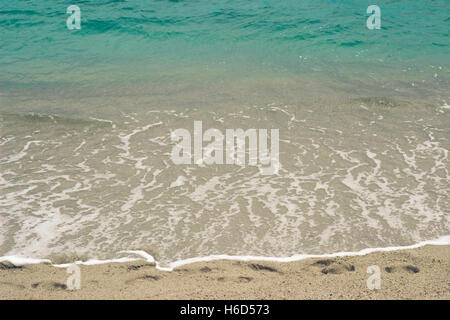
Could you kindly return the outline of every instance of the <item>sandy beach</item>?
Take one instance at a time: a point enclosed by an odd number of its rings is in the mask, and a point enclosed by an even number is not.
[[[318,259],[307,259],[294,262],[282,263],[254,261],[250,262],[225,260],[195,263],[179,267],[172,271],[162,271],[155,268],[155,264],[144,261],[90,265],[81,265],[81,289],[69,291],[66,284],[69,276],[66,269],[48,264],[40,264],[16,266],[8,262],[0,262],[0,299],[7,299],[249,299],[450,299],[450,247],[446,245],[436,246],[428,245],[420,248],[385,252],[376,252],[365,255]],[[367,279],[372,275],[367,273],[367,268],[374,265],[380,268],[380,289],[367,289]]]

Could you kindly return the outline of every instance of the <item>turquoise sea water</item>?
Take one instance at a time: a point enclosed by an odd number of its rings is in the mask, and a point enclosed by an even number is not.
[[[411,244],[450,235],[450,129],[450,48],[449,44],[450,0],[357,0],[337,1],[313,0],[156,0],[12,1],[0,0],[0,256],[48,257],[57,262],[94,258],[105,259],[119,257],[121,250],[144,250],[165,264],[181,259],[218,254],[284,257],[300,253],[318,254]],[[255,166],[175,164],[170,159],[172,148],[171,132],[181,127],[192,131],[194,121],[203,121],[204,129],[279,129],[280,171],[275,175],[263,176]],[[78,5],[81,10],[81,30],[67,30],[67,6]],[[381,30],[367,29],[367,6],[374,4],[381,8]]]
[[[0,1],[1,48],[0,55],[1,88],[95,86],[164,83],[202,82],[270,77],[328,77],[337,81],[360,80],[366,82],[367,78],[381,86],[394,81],[421,82],[424,87],[448,85],[450,5],[448,0],[413,1],[409,0],[380,0],[375,3],[381,8],[381,30],[369,30],[366,26],[367,8],[374,1],[276,0],[201,0],[171,1],[165,0],[93,1]],[[68,30],[66,26],[67,7],[74,4],[81,8],[81,30]]]

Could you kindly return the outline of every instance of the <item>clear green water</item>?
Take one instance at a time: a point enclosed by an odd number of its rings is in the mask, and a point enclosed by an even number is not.
[[[16,87],[53,87],[121,85],[140,83],[162,83],[197,82],[244,79],[272,76],[295,77],[330,77],[337,80],[372,79],[380,85],[392,81],[425,81],[425,85],[448,85],[450,5],[448,0],[420,1],[376,1],[381,10],[381,30],[369,30],[366,26],[366,9],[373,1],[276,0],[256,1],[233,0],[151,1],[132,0],[126,1],[41,1],[0,1],[1,46],[0,57],[1,84],[3,88]],[[76,3],[81,9],[81,30],[68,30],[66,26],[66,7]]]
[[[181,259],[215,254],[285,256],[301,253],[317,254],[377,247],[405,245],[450,235],[450,161],[449,52],[450,1],[376,0],[381,9],[381,30],[366,29],[366,9],[373,1],[273,0],[100,1],[0,1],[0,256],[51,257],[56,263],[81,258],[116,258],[121,250],[144,250],[165,264]],[[274,176],[261,176],[257,167],[226,165],[175,165],[170,159],[172,147],[171,132],[179,127],[191,130],[194,121],[203,121],[205,129],[276,128],[280,130],[280,172]],[[66,7],[76,3],[81,9],[81,30],[66,29]]]

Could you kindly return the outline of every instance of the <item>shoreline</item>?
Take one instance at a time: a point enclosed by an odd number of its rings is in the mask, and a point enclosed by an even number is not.
[[[71,276],[62,265],[54,266],[49,263],[28,264],[20,266],[4,260],[0,264],[0,299],[441,299],[450,300],[450,244],[439,245],[425,244],[420,247],[378,251],[356,255],[308,258],[289,262],[278,262],[259,259],[198,261],[177,266],[170,272],[158,269],[157,264],[148,259],[142,259],[124,262],[107,262],[99,264],[78,264],[81,276],[80,290],[67,290],[67,279]],[[369,289],[367,285],[370,274],[368,268],[375,265],[380,269],[380,289]]]
[[[41,263],[50,264],[55,267],[66,268],[72,264],[83,265],[93,265],[111,263],[124,263],[142,260],[155,264],[156,269],[163,271],[171,271],[182,266],[200,262],[207,262],[221,260],[244,261],[264,261],[285,263],[288,262],[295,262],[312,258],[329,258],[355,256],[361,256],[376,252],[385,252],[412,249],[419,248],[428,245],[433,245],[438,246],[443,245],[450,246],[450,235],[446,235],[435,239],[421,241],[412,245],[402,246],[381,247],[367,248],[357,251],[342,251],[334,253],[318,254],[297,254],[287,257],[256,256],[246,255],[248,256],[220,254],[183,259],[169,263],[167,267],[161,267],[160,263],[155,260],[153,256],[142,250],[127,250],[121,251],[118,253],[136,255],[140,258],[125,257],[110,259],[90,259],[86,261],[81,261],[77,260],[70,263],[52,263],[51,259],[41,258],[26,258],[18,256],[0,256],[0,263],[5,262],[9,262],[15,265],[40,264]]]

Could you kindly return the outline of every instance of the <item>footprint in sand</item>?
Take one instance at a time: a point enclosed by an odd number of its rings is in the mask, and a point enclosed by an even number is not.
[[[417,267],[412,265],[405,265],[407,266],[395,267],[393,266],[385,267],[385,271],[388,273],[392,273],[400,271],[402,271],[402,270],[412,274],[419,273],[420,271],[421,270]]]
[[[329,259],[325,259],[327,260],[318,260],[311,265],[315,266],[320,267],[326,266],[321,271],[322,273],[326,275],[331,274],[341,274],[345,272],[352,272],[356,270],[355,266],[350,264],[334,261],[336,260]]]
[[[47,290],[66,290],[67,288],[68,287],[64,284],[56,282],[51,281],[48,281],[44,282],[40,282],[34,283],[30,286],[34,289],[39,288],[43,288]]]
[[[239,278],[240,282],[248,282],[252,281],[252,278],[250,277],[240,276]]]
[[[135,271],[145,267],[153,267],[156,265],[154,264],[149,263],[147,264],[135,265],[131,265],[126,268],[130,271]]]
[[[128,280],[124,283],[128,284],[132,284],[138,281],[148,281],[148,280],[152,281],[156,281],[160,279],[160,277],[152,275],[146,275],[142,276]]]
[[[21,266],[15,265],[10,262],[6,261],[0,263],[0,270],[13,270],[22,269],[25,267]]]
[[[416,267],[411,265],[406,265],[408,266],[404,266],[403,269],[410,273],[416,273],[420,272],[419,268]]]
[[[259,271],[265,271],[274,272],[278,272],[278,270],[274,269],[274,268],[259,264],[250,264],[249,267],[254,270]]]
[[[249,282],[253,280],[253,278],[245,276],[240,276],[240,277],[232,279],[228,279],[231,281],[244,282]],[[220,277],[216,279],[218,280],[217,281],[223,282],[225,281],[225,277]]]

